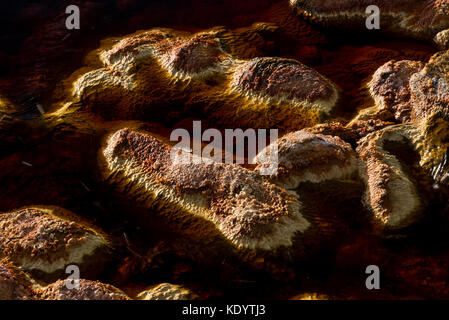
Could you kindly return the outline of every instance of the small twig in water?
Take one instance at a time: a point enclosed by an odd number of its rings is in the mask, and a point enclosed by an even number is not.
[[[127,247],[128,250],[135,255],[141,258],[143,258],[143,256],[142,256],[133,250],[130,246],[130,244],[127,237],[126,233],[123,233],[124,237]]]

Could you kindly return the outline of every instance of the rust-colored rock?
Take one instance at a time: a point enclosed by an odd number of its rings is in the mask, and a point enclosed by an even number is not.
[[[134,119],[143,120],[156,117],[166,118],[169,113],[197,112],[221,126],[264,128],[275,126],[280,129],[299,128],[315,124],[330,114],[337,106],[339,99],[339,91],[336,85],[314,70],[292,59],[276,58],[264,58],[242,59],[240,52],[251,49],[251,42],[245,43],[246,33],[256,33],[263,27],[256,25],[245,31],[232,31],[221,28],[216,28],[195,34],[191,34],[168,29],[155,29],[126,37],[114,44],[107,40],[99,52],[99,57],[104,67],[82,74],[73,84],[68,110],[80,109],[97,114],[108,120],[113,119],[123,120]],[[271,25],[264,27],[269,32]]]
[[[449,50],[447,51],[438,53],[434,55],[421,71],[414,74],[410,80],[410,86],[412,98],[411,101],[413,108],[413,114],[415,119],[421,119],[432,113],[432,111],[439,109],[449,112]]]
[[[105,160],[104,176],[109,182],[115,184],[121,190],[150,208],[157,206],[161,208],[160,213],[174,223],[187,223],[197,231],[193,232],[198,237],[211,237],[204,234],[217,232],[230,251],[236,248],[243,251],[275,251],[280,247],[293,247],[296,237],[304,233],[309,229],[310,223],[301,216],[301,204],[295,196],[272,184],[258,175],[238,166],[211,162],[206,163],[196,162],[201,160],[172,148],[150,135],[123,129],[110,136],[102,153]],[[171,160],[170,153],[180,156],[179,160]]]
[[[398,122],[420,121],[439,109],[448,112],[449,100],[449,51],[436,53],[427,64],[415,61],[391,61],[380,67],[375,73],[369,85],[370,92],[375,102],[376,107],[367,109],[361,111],[358,117],[360,119],[366,118],[371,119],[388,117],[388,114],[392,114]]]
[[[364,200],[367,205],[373,212],[376,218],[384,225],[393,229],[406,226],[413,222],[417,215],[422,209],[422,203],[414,182],[406,173],[400,161],[386,149],[387,142],[392,142],[402,144],[407,143],[407,136],[414,135],[414,128],[410,126],[402,129],[392,130],[385,129],[371,134],[361,140],[359,144],[358,151],[362,160],[366,163],[366,172],[362,169],[362,177],[366,180],[367,189],[365,193]]]
[[[142,300],[194,300],[198,298],[198,296],[185,287],[168,283],[163,283],[147,289],[138,294],[137,299]]]
[[[376,102],[379,112],[385,110],[393,114],[396,119],[401,122],[408,122],[412,120],[412,107],[410,103],[411,96],[409,83],[412,76],[421,70],[424,66],[421,62],[405,61],[391,61],[379,68],[374,75],[370,83],[370,92]]]
[[[6,260],[0,260],[0,300],[32,300],[37,299],[37,295],[33,287],[35,285],[29,277],[16,267]]]
[[[98,268],[100,264],[99,258],[108,246],[107,241],[101,233],[81,223],[75,215],[59,208],[36,208],[30,207],[0,215],[0,227],[2,231],[0,235],[0,256],[6,257],[25,270],[41,273],[44,278],[55,273],[64,273],[66,266],[72,264],[81,266],[96,263]]]
[[[314,103],[318,109],[325,113],[329,113],[335,105],[338,99],[338,92],[335,86],[317,72],[294,60],[275,58],[256,58],[239,67],[233,78],[232,85],[235,89],[252,99],[266,99],[274,101],[283,101],[293,103],[296,107],[313,109]]]
[[[277,171],[269,177],[271,180],[280,186],[286,189],[296,189],[301,183],[306,182],[318,183],[329,180],[350,178],[352,176],[357,175],[358,167],[358,161],[355,153],[350,145],[337,137],[309,133],[304,131],[297,131],[286,135],[260,152],[257,158],[262,158],[266,157],[271,159],[270,154],[277,152],[278,154],[276,161],[279,167]],[[274,164],[267,162],[259,165],[255,170],[260,171],[267,167]]]
[[[449,49],[449,29],[447,29],[440,32],[435,36],[434,40],[440,49],[445,50]]]
[[[362,167],[361,175],[365,180],[367,187],[364,199],[365,203],[372,211],[377,219],[387,228],[396,229],[405,227],[416,221],[423,209],[423,202],[417,186],[419,182],[409,174],[409,170],[405,170],[406,166],[413,166],[415,157],[419,165],[435,181],[436,185],[440,184],[447,185],[449,179],[447,155],[448,150],[447,131],[449,124],[448,118],[444,111],[438,110],[419,122],[388,127],[382,130],[373,133],[360,140],[357,150],[361,158],[367,166]],[[400,149],[406,149],[410,162],[402,162],[395,153],[400,153]]]
[[[387,32],[404,36],[411,36],[430,40],[439,32],[449,28],[449,2],[446,0],[434,0],[430,1],[412,0],[379,0],[375,1],[369,0],[337,0],[333,1],[321,0],[290,0],[291,5],[302,15],[311,20],[329,27],[338,27],[360,31],[366,30],[365,22],[370,13],[366,13],[367,6],[376,5],[380,10],[380,14],[381,28],[382,32]]]
[[[78,288],[68,288],[66,280],[59,280],[43,288],[40,292],[40,299],[49,300],[129,300],[130,298],[120,290],[111,285],[102,283],[101,282],[82,279],[79,279]]]

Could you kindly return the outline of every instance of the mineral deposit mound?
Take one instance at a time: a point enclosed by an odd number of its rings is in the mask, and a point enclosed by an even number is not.
[[[236,298],[248,300],[321,299],[449,299],[449,0],[187,0],[128,0],[64,1],[21,1],[12,2],[0,12],[0,275],[0,299],[55,300],[198,300]]]

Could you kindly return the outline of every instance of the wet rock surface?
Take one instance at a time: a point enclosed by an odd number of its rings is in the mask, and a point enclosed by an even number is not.
[[[291,0],[290,2],[293,7],[297,9],[300,14],[304,15],[314,21],[330,26],[337,26],[349,29],[363,29],[367,14],[366,13],[368,7],[373,5],[378,7],[382,25],[383,32],[391,32],[403,36],[426,37],[430,39],[439,32],[449,27],[449,4],[446,0],[438,1],[405,0],[389,1],[368,1],[338,0],[330,2],[323,0]]]
[[[151,288],[141,292],[137,297],[138,299],[143,300],[193,300],[197,298],[197,296],[189,290],[179,285],[175,285],[167,283],[163,283]]]
[[[284,136],[278,141],[274,145],[270,145],[259,153],[258,158],[262,158],[266,155],[269,159],[271,154],[278,153],[277,165],[279,166],[275,174],[269,176],[275,183],[288,190],[297,189],[301,183],[308,182],[318,183],[329,180],[346,179],[351,177],[358,169],[358,165],[355,153],[350,145],[339,138],[334,136],[309,133],[304,131],[297,131]],[[260,173],[264,167],[274,164],[269,162],[260,164],[254,169]]]
[[[448,1],[324,1],[314,0],[210,1],[194,0],[187,2],[131,1],[73,2],[81,8],[82,28],[70,31],[65,28],[65,5],[63,1],[11,4],[0,23],[9,25],[11,31],[0,38],[0,213],[0,299],[98,300],[243,298],[248,299],[362,299],[447,298],[449,294],[447,279],[449,219],[449,54],[447,50]],[[197,153],[190,154],[173,147],[171,132],[178,127],[192,133],[192,120],[202,120],[203,129],[279,129],[279,139],[270,143],[251,164],[220,163],[215,159],[202,162]],[[365,30],[366,6],[374,4],[380,6],[382,26],[380,32]],[[373,264],[381,267],[382,290],[366,290],[364,269]],[[65,270],[71,264],[80,268],[79,289],[68,289]],[[263,174],[273,163],[258,161],[278,149],[277,173]]]
[[[387,112],[394,115],[395,119],[401,122],[408,122],[412,120],[412,108],[410,104],[411,95],[410,88],[410,80],[413,75],[418,72],[421,71],[424,66],[421,62],[409,61],[390,61],[376,71],[370,84],[371,93],[378,105],[379,113],[385,110]]]
[[[42,289],[40,293],[40,298],[47,300],[129,300],[128,296],[120,290],[110,285],[101,283],[97,281],[92,281],[83,279],[79,279],[78,288],[68,288],[66,284],[66,280],[60,280]]]
[[[7,260],[2,260],[0,263],[0,300],[33,300],[37,298],[37,294],[32,287],[32,281],[29,277]]]
[[[78,222],[76,215],[58,208],[24,208],[24,209],[0,215],[0,228],[2,229],[0,250],[2,258],[7,258],[25,270],[42,274],[46,277],[58,272],[63,274],[65,266],[74,264],[80,267],[84,264],[89,265],[89,259],[94,259],[96,262],[90,261],[90,268],[95,264],[98,269],[101,264],[100,257],[102,252],[107,252],[107,241],[102,234],[89,227]]]
[[[282,130],[310,125],[317,123],[337,107],[339,98],[338,87],[319,73],[295,60],[275,57],[244,59],[238,54],[252,49],[251,43],[252,37],[260,32],[275,33],[277,28],[270,25],[257,24],[247,29],[234,32],[223,28],[216,28],[191,35],[176,30],[166,29],[157,29],[115,40],[119,42],[111,47],[105,43],[105,48],[100,50],[99,57],[104,67],[83,74],[75,80],[69,108],[92,112],[110,120],[145,120],[158,118],[167,119],[168,114],[177,113],[180,117],[196,112],[224,128],[231,125],[243,127],[270,127],[275,124]]]

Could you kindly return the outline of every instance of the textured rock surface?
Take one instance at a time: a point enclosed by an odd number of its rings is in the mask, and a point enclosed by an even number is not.
[[[424,66],[421,62],[407,61],[391,61],[378,69],[374,75],[370,83],[370,92],[373,97],[380,112],[385,110],[393,114],[396,120],[403,122],[408,122],[412,120],[412,107],[410,104],[411,95],[410,90],[410,79],[413,75],[421,70]]]
[[[423,211],[423,203],[418,190],[418,181],[409,174],[410,170],[404,167],[414,165],[413,160],[415,156],[420,167],[430,175],[437,184],[445,185],[449,180],[447,157],[448,144],[446,139],[447,135],[446,131],[449,125],[447,114],[440,110],[430,115],[420,122],[389,127],[371,134],[360,140],[357,151],[366,165],[362,170],[362,176],[365,180],[367,188],[364,198],[365,202],[379,220],[386,226],[393,229],[404,227],[415,221],[418,213]],[[405,148],[408,155],[399,158],[394,154]],[[407,162],[402,161],[407,158],[413,161]]]
[[[70,264],[81,265],[91,263],[97,259],[95,255],[106,249],[108,243],[101,234],[91,228],[79,223],[75,215],[58,208],[31,208],[31,207],[0,215],[0,227],[2,231],[0,238],[0,255],[9,258],[25,270],[41,272],[45,274],[51,274],[64,271],[66,266]]]
[[[56,205],[78,214],[64,222],[39,218],[8,225],[0,236],[0,251],[20,258],[20,247],[29,260],[55,257],[83,240],[76,230],[86,231],[80,222],[85,218],[103,230],[113,251],[103,268],[100,254],[86,259],[95,264],[81,270],[81,291],[66,289],[64,267],[47,278],[36,269],[20,271],[21,261],[4,262],[0,268],[0,296],[10,299],[120,299],[135,296],[153,284],[164,283],[148,295],[168,298],[182,296],[183,290],[167,283],[183,283],[202,299],[221,297],[248,300],[327,298],[347,299],[444,298],[449,296],[447,276],[449,220],[449,134],[447,110],[447,51],[434,55],[437,49],[447,50],[447,1],[383,1],[191,0],[187,1],[143,0],[97,0],[93,2],[72,1],[81,8],[81,30],[68,31],[64,26],[66,2],[57,0],[38,3],[26,1],[12,2],[0,12],[0,25],[10,31],[0,36],[0,211],[16,213],[37,204]],[[242,127],[280,129],[281,159],[279,174],[264,178],[258,174],[264,165],[222,165],[213,163],[169,166],[166,160],[171,147],[165,142],[174,128],[192,129],[192,120],[202,120],[204,128],[226,129]],[[360,280],[360,271],[372,264],[381,266],[381,290],[367,290]],[[374,4],[381,8],[381,31],[366,30],[366,6]],[[121,143],[111,148],[109,163],[105,158],[107,134],[130,128]],[[358,150],[361,181],[352,163]],[[65,236],[50,230],[73,231],[64,249]],[[298,16],[291,4],[310,12]],[[305,232],[293,232],[306,221],[308,226]],[[127,293],[121,292],[103,283],[110,283]],[[342,33],[341,28],[352,29],[353,33]]]
[[[195,158],[178,150],[173,151],[183,158],[175,162],[170,158],[171,148],[151,135],[134,132],[128,129],[123,129],[111,135],[103,152],[106,161],[105,178],[136,199],[145,203],[148,207],[161,206],[171,221],[191,221],[192,227],[197,228],[196,236],[203,237],[202,233],[216,228],[228,244],[244,250],[275,250],[282,246],[291,247],[295,236],[308,230],[310,223],[301,216],[301,204],[295,196],[287,193],[282,189],[266,181],[260,176],[238,166],[216,163],[215,162],[194,164]]]
[[[390,32],[402,35],[407,35],[422,38],[432,39],[438,32],[449,28],[449,2],[446,0],[426,1],[414,0],[399,0],[395,1],[383,0],[376,1],[366,0],[359,1],[355,0],[337,0],[333,1],[319,0],[290,0],[291,5],[301,14],[327,26],[337,26],[352,29],[358,31],[366,30],[365,23],[367,17],[366,10],[368,6],[375,5],[380,9],[381,30],[385,32]]]
[[[165,117],[171,112],[199,112],[222,126],[258,127],[270,127],[275,125],[281,129],[305,126],[316,123],[335,109],[339,96],[338,90],[335,84],[314,70],[292,59],[276,58],[258,58],[247,60],[239,59],[239,52],[251,50],[251,42],[244,42],[245,32],[234,32],[221,28],[216,28],[201,33],[189,34],[167,29],[156,29],[125,37],[113,46],[107,45],[100,50],[100,58],[104,67],[84,74],[75,81],[71,106],[99,114],[106,119],[145,119],[151,115]],[[257,25],[247,32],[257,33],[261,26]],[[163,111],[161,105],[171,106]],[[179,109],[178,103],[184,104],[183,109]],[[270,25],[263,27],[270,32]]]
[[[413,127],[408,127],[403,129],[391,130],[385,129],[371,134],[361,140],[358,150],[361,158],[366,164],[366,173],[362,171],[362,175],[365,179],[367,188],[364,198],[365,203],[369,206],[378,220],[387,227],[395,228],[399,228],[407,225],[414,221],[415,216],[423,208],[414,182],[406,173],[400,161],[386,149],[387,142],[400,143],[407,143],[407,136],[413,135]]]
[[[268,99],[271,101],[283,101],[305,108],[316,108],[328,114],[335,105],[338,99],[338,94],[336,89],[329,81],[316,72],[296,61],[276,58],[256,58],[246,63],[240,67],[233,77],[232,86],[238,91],[254,99]]]
[[[447,118],[449,102],[449,85],[448,52],[440,52],[433,56],[428,63],[424,65],[419,62],[408,61],[390,62],[381,67],[375,74],[370,84],[370,90],[379,111],[385,109],[394,114],[397,120],[401,122],[414,122],[416,123],[380,131],[366,138],[360,143],[359,150],[363,159],[367,159],[368,189],[365,198],[378,217],[387,222],[389,215],[401,212],[406,216],[412,217],[414,213],[424,210],[416,186],[421,183],[418,178],[415,182],[405,173],[400,162],[386,150],[381,151],[384,145],[402,141],[418,154],[419,166],[426,171],[428,175],[432,177],[436,187],[447,184],[449,177],[447,170],[447,145],[446,138]],[[409,200],[400,205],[400,199],[406,199],[409,196]],[[380,154],[374,155],[376,147]],[[381,164],[375,164],[382,157]],[[390,183],[394,187],[386,187]]]
[[[342,138],[345,142],[354,143],[364,137],[370,133],[374,132],[383,128],[394,124],[393,122],[383,121],[379,119],[371,119],[369,120],[352,120],[349,124],[345,125],[339,122],[331,123],[320,124],[313,127],[304,129],[304,131],[314,134],[319,134]]]
[[[434,55],[422,70],[411,77],[410,84],[412,98],[411,102],[413,106],[414,117],[418,119],[422,118],[430,114],[433,110],[441,109],[448,113],[449,109],[449,51],[441,52]]]
[[[449,49],[449,29],[439,32],[434,39],[435,43],[439,46],[440,49]]]
[[[138,294],[137,299],[144,300],[193,300],[198,297],[188,289],[181,286],[167,283],[163,283],[150,288],[145,290]]]
[[[5,260],[0,260],[0,300],[32,300],[37,299],[37,295],[33,288],[33,284],[31,279],[25,274],[9,262]]]
[[[309,182],[318,183],[328,180],[349,178],[355,174],[358,170],[358,161],[355,153],[350,145],[337,137],[314,134],[303,131],[297,131],[284,136],[274,144],[270,145],[259,153],[258,158],[263,158],[266,154],[269,159],[271,154],[277,152],[278,154],[276,161],[279,167],[276,173],[269,177],[276,183],[286,189],[295,189],[303,182]],[[254,169],[258,172],[271,163],[265,163],[260,165]]]
[[[436,110],[443,110],[447,112],[449,104],[449,67],[449,52],[440,52],[433,56],[427,64],[415,61],[391,61],[379,68],[374,75],[369,85],[370,92],[375,101],[377,107],[369,117],[381,117],[384,112],[393,114],[397,121],[402,122],[418,121],[429,115]]]
[[[40,292],[40,298],[47,300],[129,300],[128,296],[120,290],[110,285],[96,281],[92,281],[83,279],[79,279],[79,288],[68,289],[66,285],[66,280],[60,280],[44,288]]]

